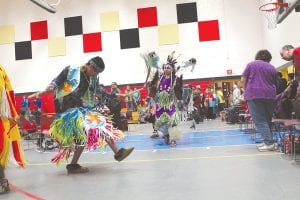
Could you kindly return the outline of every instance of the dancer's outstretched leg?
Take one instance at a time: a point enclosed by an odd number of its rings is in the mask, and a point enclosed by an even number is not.
[[[114,153],[115,154],[114,156],[115,160],[119,161],[119,162],[125,159],[134,149],[134,147],[122,148],[119,149],[116,145],[113,140],[109,139],[105,141],[107,142],[107,143]]]

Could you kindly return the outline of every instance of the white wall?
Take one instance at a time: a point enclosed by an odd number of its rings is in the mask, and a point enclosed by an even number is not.
[[[47,40],[32,41],[32,59],[15,61],[14,44],[0,45],[1,58],[0,62],[6,69],[10,77],[16,92],[30,92],[44,89],[47,85],[67,64],[83,64],[90,58],[96,55],[103,57],[106,64],[106,69],[100,76],[101,82],[108,86],[113,80],[121,84],[143,82],[146,77],[144,63],[139,54],[143,52],[155,50],[164,62],[169,53],[174,50],[181,55],[179,62],[194,56],[198,62],[194,73],[184,72],[184,79],[222,76],[226,75],[226,69],[232,69],[234,74],[240,74],[248,62],[252,60],[257,50],[269,45],[269,42],[263,42],[263,27],[260,13],[258,11],[258,2],[251,0],[246,1],[234,0],[167,0],[163,1],[157,0],[148,1],[144,0],[116,0],[112,1],[96,0],[61,0],[60,6],[57,6],[58,12],[54,14],[48,13],[28,0],[0,0],[0,25],[15,25],[15,42],[30,40],[30,22],[48,20],[48,38],[64,36],[64,18],[82,15],[83,21],[83,33],[100,32],[100,12],[118,11],[120,16],[120,29],[131,28],[138,28],[137,22],[136,9],[146,7],[156,6],[158,13],[158,25],[177,24],[176,4],[180,3],[197,2],[198,21],[219,19],[220,41],[199,42],[197,23],[179,24],[180,44],[162,46],[158,46],[158,38],[157,27],[146,28],[140,29],[140,48],[120,50],[119,32],[102,32],[102,52],[84,54],[82,49],[82,36],[71,36],[66,39],[67,56],[55,57],[48,57]]]

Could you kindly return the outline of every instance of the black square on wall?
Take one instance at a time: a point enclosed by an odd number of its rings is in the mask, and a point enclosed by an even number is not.
[[[82,22],[82,16],[78,16],[74,17],[64,18],[65,34],[65,36],[79,35],[83,33]]]
[[[177,13],[177,18],[179,25],[180,23],[184,23],[197,22],[198,20],[197,13],[197,9],[196,2],[191,3],[177,4],[176,3]]]
[[[16,42],[15,45],[15,59],[17,60],[32,59],[32,50],[31,41],[26,41],[22,42]]]
[[[133,28],[135,29],[128,29],[120,30],[120,37],[121,49],[135,48],[140,47],[139,33],[139,29],[137,28]]]

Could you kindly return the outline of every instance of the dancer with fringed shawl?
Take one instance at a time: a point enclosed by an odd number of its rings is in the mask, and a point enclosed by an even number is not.
[[[174,51],[167,59],[167,63],[162,65],[162,71],[158,65],[159,58],[154,52],[150,52],[152,53],[142,55],[145,61],[148,71],[146,82],[148,88],[149,96],[155,100],[156,104],[156,110],[155,117],[156,115],[155,129],[159,130],[163,135],[165,143],[171,146],[176,146],[176,141],[180,136],[180,132],[176,127],[179,122],[179,111],[177,105],[177,100],[182,100],[182,82],[183,76],[177,76],[176,73],[181,69],[186,68],[190,66],[194,67],[197,61],[193,58],[186,62],[181,66],[176,66],[177,62],[177,58],[174,58]],[[152,68],[156,68],[156,71],[151,81],[148,82]],[[155,138],[159,137],[158,133],[154,133],[150,138]]]
[[[118,129],[113,127],[111,120],[108,117],[90,109],[90,108],[94,106],[92,91],[96,91],[95,84],[96,76],[104,70],[105,66],[103,60],[98,56],[89,60],[85,65],[79,67],[67,66],[50,84],[46,90],[49,91],[55,91],[55,104],[57,115],[50,128],[50,133],[53,139],[58,142],[61,148],[60,152],[51,161],[58,164],[63,158],[67,159],[73,151],[74,154],[70,164],[66,166],[68,173],[84,173],[89,171],[88,168],[82,166],[77,163],[83,151],[85,146],[89,149],[94,149],[98,146],[102,147],[107,144],[112,149],[115,154],[114,158],[118,161],[121,161],[129,155],[134,148],[132,147],[119,149],[114,142],[123,138],[124,134]],[[121,96],[121,94],[115,94]]]
[[[0,193],[3,193],[9,190],[8,182],[5,178],[4,172],[4,168],[8,165],[9,158],[10,142],[13,149],[13,155],[19,166],[24,167],[25,163],[23,157],[21,148],[20,143],[21,138],[19,129],[16,120],[18,116],[15,106],[15,99],[14,92],[9,79],[3,67],[0,64]]]

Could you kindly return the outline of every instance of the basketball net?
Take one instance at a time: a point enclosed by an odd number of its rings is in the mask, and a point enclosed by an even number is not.
[[[277,19],[278,13],[280,8],[286,8],[288,7],[288,3],[270,2],[269,3],[263,4],[263,5],[259,7],[259,10],[263,12],[264,15],[268,22],[268,28],[271,29],[275,29],[277,26]]]

